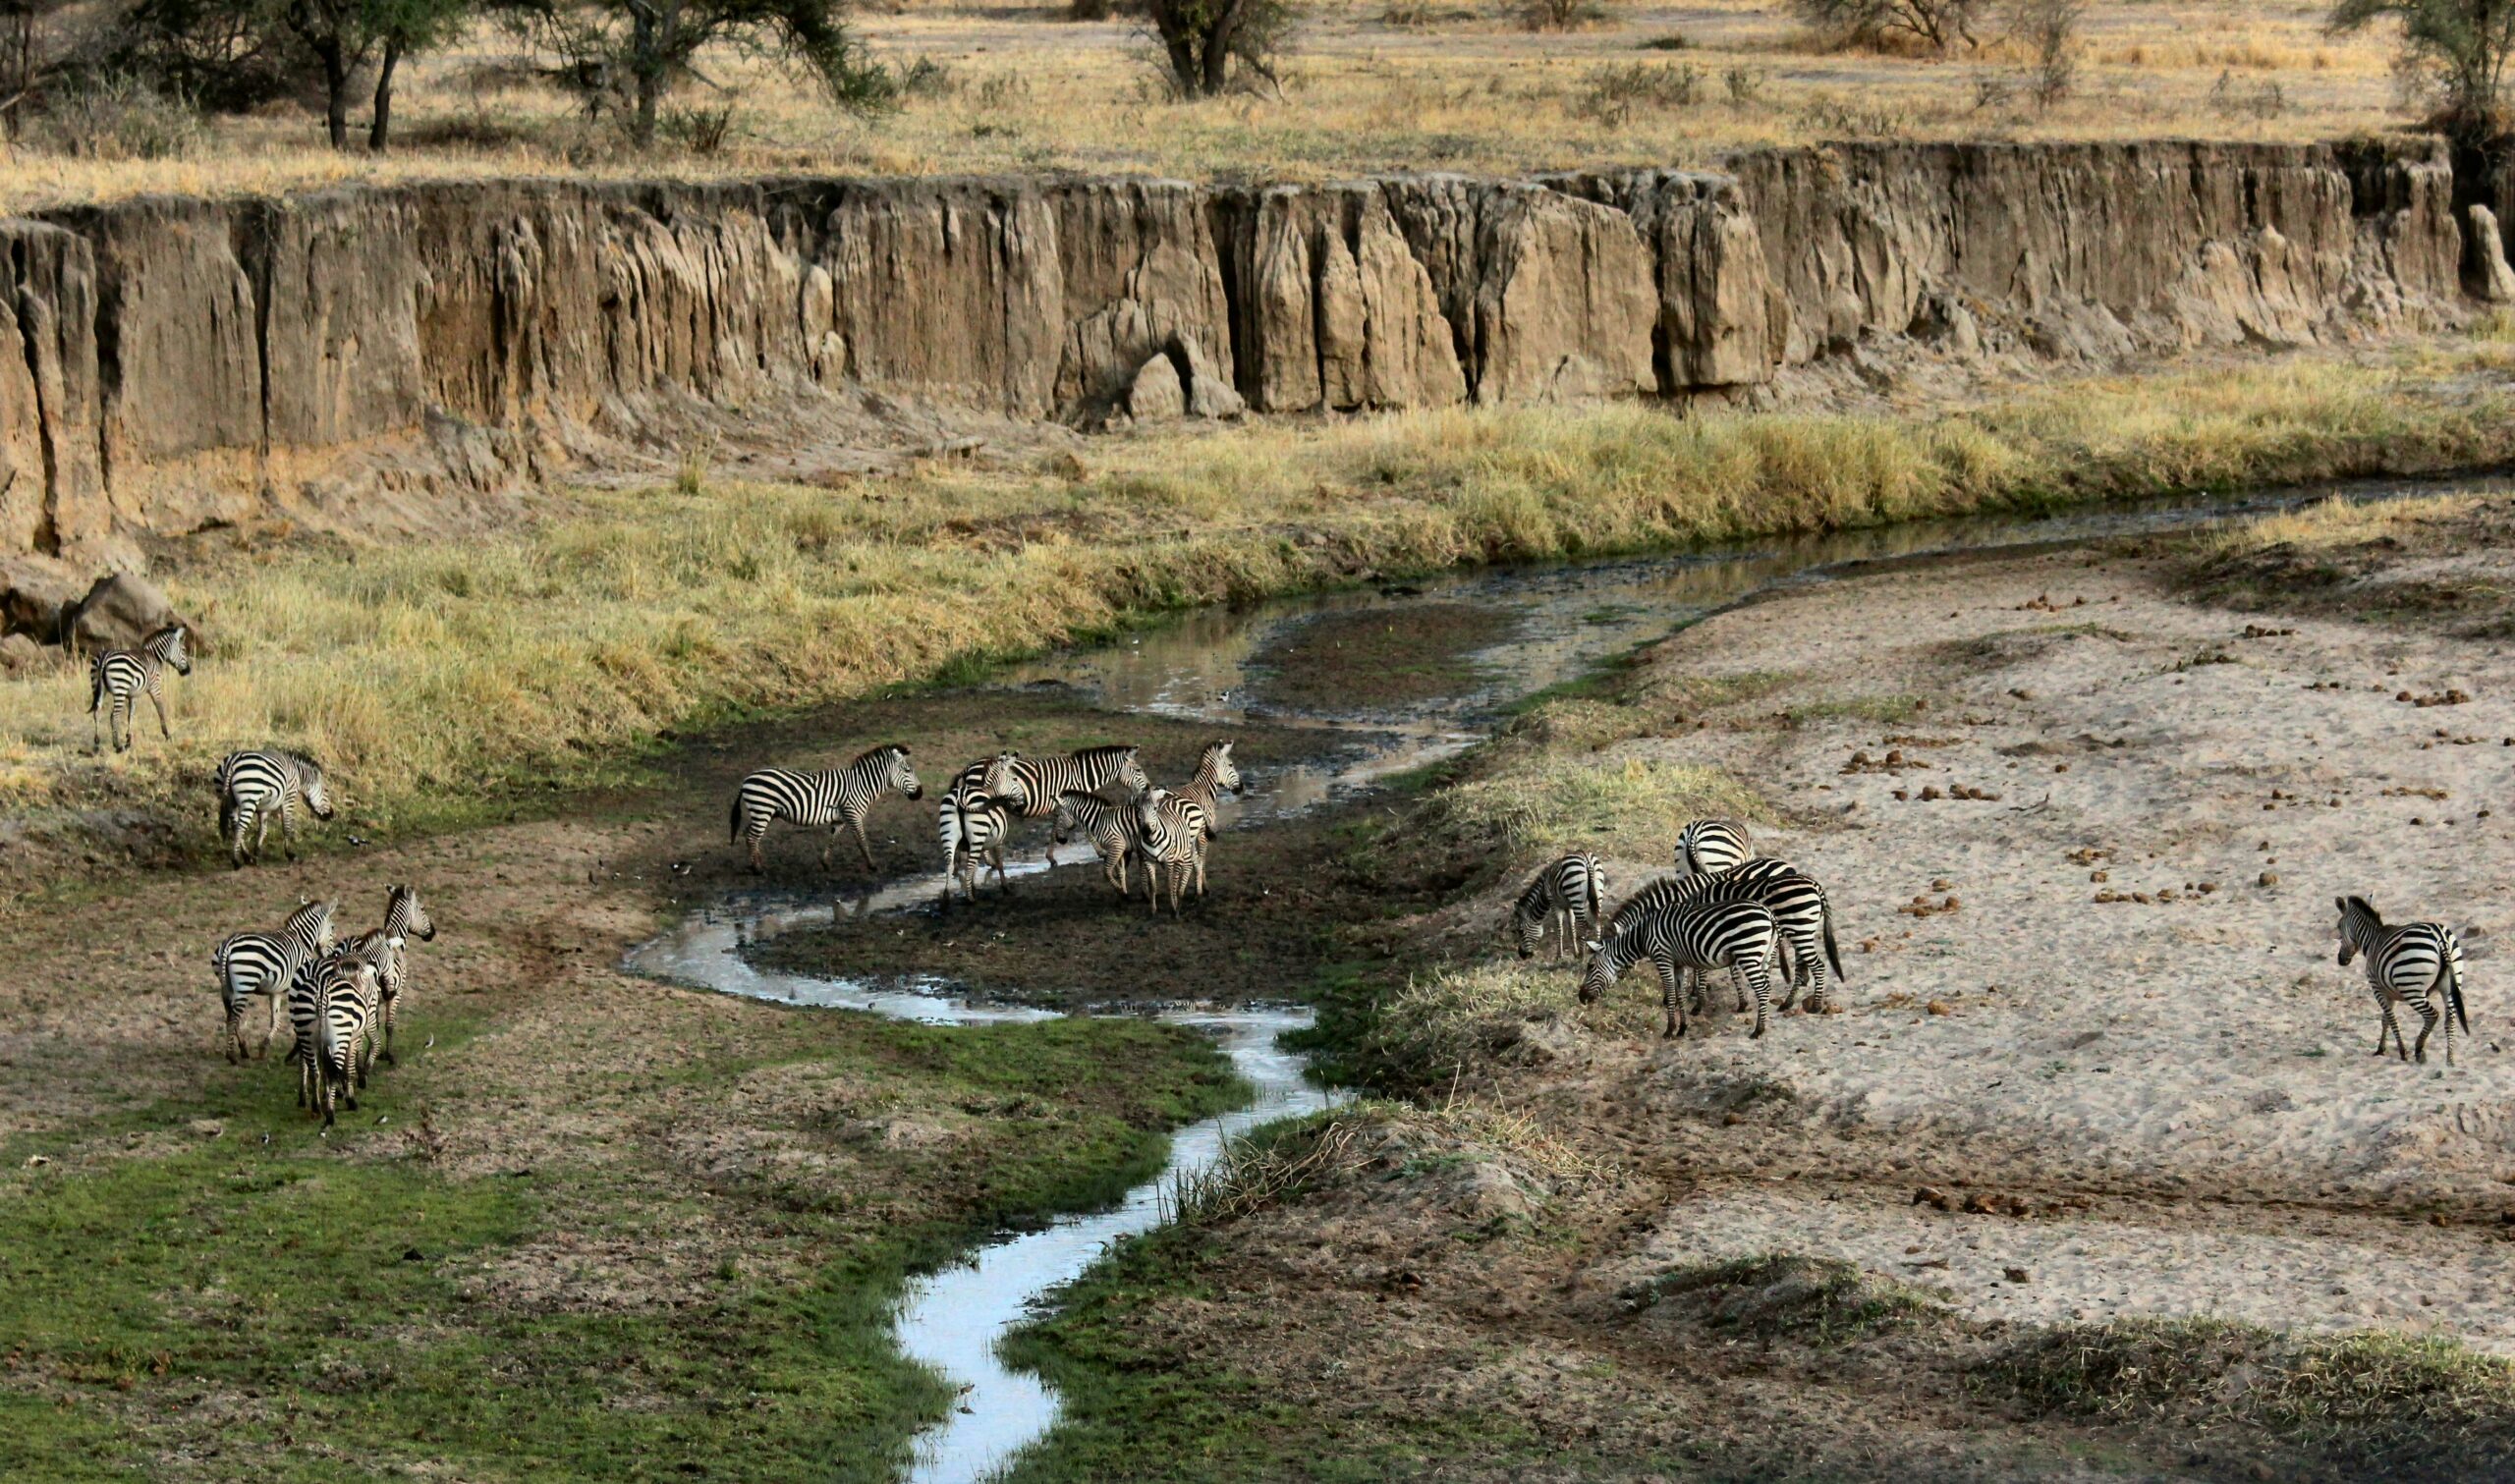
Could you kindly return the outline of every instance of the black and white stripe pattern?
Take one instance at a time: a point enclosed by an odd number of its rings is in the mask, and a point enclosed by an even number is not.
[[[740,784],[731,808],[731,839],[747,845],[751,871],[762,871],[762,843],[772,822],[781,819],[809,828],[828,825],[832,833],[819,857],[822,868],[828,868],[831,852],[842,831],[852,832],[867,870],[875,870],[864,823],[874,801],[885,792],[897,791],[913,801],[922,797],[922,790],[911,764],[907,745],[893,743],[869,749],[837,770],[808,773],[772,768],[753,772]]]
[[[1132,744],[1106,744],[1058,755],[1029,758],[1016,751],[1000,752],[989,764],[981,787],[1026,820],[1052,816],[1061,793],[1099,794],[1114,781],[1130,796],[1150,786],[1141,762],[1139,748]]]
[[[331,819],[333,812],[322,768],[309,758],[292,751],[270,749],[233,752],[220,762],[213,781],[219,797],[219,833],[230,848],[232,864],[242,867],[246,858],[245,841],[249,833],[254,835],[253,857],[257,862],[266,840],[271,816],[276,811],[282,823],[284,845],[291,859],[295,859],[296,814],[301,804],[319,819]]]
[[[2375,1056],[2382,1056],[2387,1032],[2403,1061],[2412,1060],[2413,1051],[2405,1048],[2394,1006],[2407,1004],[2423,1017],[2423,1031],[2415,1047],[2416,1060],[2423,1064],[2430,1035],[2443,1022],[2447,1066],[2454,1066],[2454,1036],[2457,1020],[2467,1035],[2470,1029],[2463,994],[2463,951],[2459,938],[2445,925],[2428,920],[2388,927],[2366,899],[2352,896],[2337,899],[2340,947],[2336,962],[2345,968],[2360,954],[2366,955],[2366,974],[2381,1015]]]
[[[1735,901],[1687,905],[1648,913],[1623,933],[1593,945],[1579,993],[1582,1004],[1595,1001],[1634,963],[1648,957],[1659,970],[1663,994],[1663,1038],[1684,1035],[1687,1023],[1680,1000],[1680,975],[1689,970],[1701,975],[1716,967],[1727,967],[1734,982],[1743,978],[1742,994],[1752,988],[1756,1017],[1751,1038],[1764,1034],[1770,1007],[1770,971],[1779,944],[1774,915],[1758,903]]]
[[[300,1071],[299,1106],[319,1112],[327,1128],[333,1124],[336,1106],[357,1111],[356,1088],[363,1083],[367,1038],[374,1010],[377,971],[374,963],[362,955],[333,952],[298,977],[290,992],[290,1010],[298,1040],[292,1056]]]
[[[138,696],[144,694],[152,702],[164,738],[171,738],[163,697],[162,672],[170,667],[179,675],[190,675],[189,630],[177,623],[154,631],[132,649],[109,649],[95,655],[90,662],[91,695],[91,745],[101,751],[102,742],[96,735],[96,721],[101,710],[116,752],[128,750],[133,741],[132,723]]]
[[[956,792],[945,800],[944,809],[949,821],[944,834],[947,855],[943,905],[949,907],[955,882],[961,885],[968,900],[974,905],[981,865],[991,868],[1001,892],[1010,889],[1004,862],[1004,848],[1011,831],[1012,811],[1007,803],[982,790]]]
[[[1532,958],[1550,925],[1554,930],[1553,959],[1559,960],[1600,932],[1607,882],[1602,860],[1594,853],[1577,852],[1563,856],[1537,872],[1514,903],[1510,926],[1520,958]]]
[[[1089,840],[1101,863],[1105,879],[1124,896],[1131,890],[1132,862],[1143,851],[1135,802],[1114,803],[1094,794],[1067,790],[1059,795],[1052,818],[1052,844],[1067,844],[1079,836]]]
[[[340,954],[357,955],[375,966],[376,1014],[369,1045],[380,1045],[382,1060],[389,1065],[397,1063],[391,1047],[394,1025],[408,986],[410,940],[430,941],[436,936],[436,925],[414,890],[406,885],[390,886],[383,926],[342,944]]]
[[[1231,754],[1231,742],[1208,742],[1201,753],[1198,769],[1190,782],[1177,791],[1153,790],[1137,799],[1139,821],[1149,817],[1146,808],[1159,815],[1159,828],[1142,827],[1147,844],[1146,862],[1158,862],[1162,873],[1177,871],[1178,879],[1171,881],[1174,914],[1178,907],[1178,887],[1192,877],[1197,897],[1204,896],[1206,844],[1215,837],[1219,794],[1226,791],[1238,793],[1243,781]],[[1150,847],[1156,836],[1161,843],[1158,853]]]
[[[1202,848],[1210,825],[1202,808],[1166,789],[1154,787],[1137,796],[1132,805],[1136,818],[1136,830],[1146,867],[1148,907],[1157,914],[1161,889],[1167,887],[1174,917],[1180,913],[1182,889],[1193,872],[1202,880]]]
[[[309,902],[299,907],[276,933],[243,932],[229,936],[212,956],[224,1006],[224,1039],[227,1058],[232,1064],[246,1060],[243,1024],[248,1000],[259,994],[268,1000],[268,1023],[256,1056],[265,1056],[277,1031],[285,997],[297,973],[334,946],[334,905],[329,902]]]
[[[1830,999],[1830,984],[1843,978],[1829,900],[1818,882],[1783,860],[1761,857],[1737,864],[1716,875],[1663,878],[1645,887],[1617,907],[1607,924],[1606,936],[1613,937],[1649,915],[1675,907],[1725,901],[1753,901],[1764,907],[1774,914],[1790,962],[1788,982],[1781,1009],[1791,1009],[1806,986],[1810,1011],[1822,1011]]]
[[[1684,826],[1678,834],[1674,860],[1681,872],[1696,875],[1711,875],[1727,870],[1750,858],[1753,851],[1745,827],[1724,819],[1697,819]]]

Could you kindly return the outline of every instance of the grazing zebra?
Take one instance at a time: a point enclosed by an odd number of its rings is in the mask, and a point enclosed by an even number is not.
[[[1684,826],[1678,835],[1674,861],[1683,873],[1698,875],[1712,875],[1734,867],[1750,857],[1752,848],[1744,826],[1722,819],[1697,819]]]
[[[1134,804],[1113,803],[1095,794],[1068,791],[1059,794],[1052,817],[1052,844],[1068,844],[1079,835],[1089,839],[1102,864],[1105,879],[1125,896],[1131,891],[1132,861],[1143,851],[1140,830]]]
[[[2458,1019],[2465,1034],[2471,1033],[2463,994],[2463,951],[2459,938],[2441,923],[2423,921],[2388,927],[2366,899],[2352,896],[2337,899],[2340,946],[2336,962],[2345,968],[2361,952],[2367,957],[2366,972],[2381,1016],[2375,1055],[2381,1057],[2387,1031],[2403,1061],[2413,1060],[2413,1051],[2404,1047],[2394,1006],[2407,1003],[2423,1017],[2423,1032],[2415,1047],[2416,1060],[2424,1064],[2429,1035],[2443,1021],[2447,1066],[2454,1066],[2454,1031]]]
[[[1023,820],[1053,816],[1062,793],[1099,794],[1113,779],[1132,795],[1150,786],[1141,762],[1139,748],[1132,744],[1108,744],[1080,749],[1065,755],[1031,758],[1010,750],[999,753],[986,767],[982,789],[1007,804]],[[1048,864],[1054,865],[1053,841],[1048,852]]]
[[[363,955],[335,952],[317,962],[310,973],[301,975],[290,991],[290,1008],[298,1039],[292,1054],[300,1069],[299,1106],[319,1111],[326,1128],[333,1124],[336,1105],[357,1111],[356,1089],[363,1084],[364,1056],[373,1013],[377,974],[376,964]]]
[[[1555,931],[1553,959],[1560,960],[1577,944],[1599,935],[1607,881],[1602,862],[1595,853],[1578,852],[1561,857],[1538,872],[1515,902],[1511,916],[1511,927],[1520,958],[1532,958],[1550,922]]]
[[[408,982],[408,942],[413,939],[431,941],[436,933],[435,923],[412,888],[396,884],[388,889],[388,904],[382,927],[344,941],[337,953],[357,955],[374,966],[377,1016],[369,1046],[380,1039],[382,1060],[388,1065],[398,1065],[390,1045],[400,1004]]]
[[[1828,968],[1834,983],[1844,979],[1828,898],[1819,884],[1783,860],[1761,857],[1740,863],[1716,875],[1663,878],[1640,890],[1617,907],[1607,923],[1607,936],[1619,934],[1649,914],[1677,906],[1723,901],[1752,901],[1763,905],[1774,914],[1791,963],[1781,1010],[1791,1009],[1805,984],[1810,1011],[1821,1011],[1829,1000]],[[1695,1002],[1700,1005],[1701,987],[1698,982]]]
[[[246,1060],[243,1025],[247,1002],[256,994],[268,999],[268,1024],[256,1056],[265,1056],[276,1034],[287,990],[300,970],[334,947],[334,905],[329,902],[307,902],[294,910],[277,933],[242,932],[230,936],[220,944],[212,957],[224,1003],[226,1054],[232,1064]]]
[[[163,703],[163,670],[168,667],[187,677],[191,671],[188,627],[179,623],[164,627],[143,637],[135,649],[108,649],[94,655],[90,664],[91,695],[91,746],[101,752],[103,741],[95,736],[99,710],[105,713],[105,727],[113,736],[115,752],[127,751],[135,741],[132,726],[138,696],[145,693],[154,708],[164,738],[172,738]]]
[[[872,803],[885,792],[896,791],[912,801],[923,797],[906,745],[893,743],[866,750],[840,769],[810,774],[772,768],[753,772],[739,787],[731,807],[731,840],[748,844],[750,869],[756,874],[762,870],[761,847],[771,822],[782,818],[807,828],[828,825],[832,834],[820,856],[821,868],[828,869],[832,850],[842,831],[852,831],[868,872],[876,869],[864,825]]]
[[[292,751],[270,749],[231,752],[219,763],[214,780],[220,802],[219,829],[221,839],[230,845],[232,865],[240,867],[246,862],[245,842],[248,833],[254,833],[253,858],[258,863],[273,809],[279,812],[288,858],[295,859],[296,812],[300,801],[319,820],[334,816],[322,768],[308,757]]]
[[[1757,902],[1730,901],[1675,907],[1647,915],[1622,934],[1593,944],[1578,995],[1582,1004],[1593,1003],[1633,963],[1648,957],[1658,969],[1663,991],[1663,1039],[1684,1035],[1687,1023],[1679,993],[1681,972],[1690,969],[1701,975],[1715,967],[1727,967],[1734,984],[1742,977],[1753,990],[1756,1017],[1751,1039],[1764,1034],[1769,1011],[1771,963],[1779,948],[1774,914]]]

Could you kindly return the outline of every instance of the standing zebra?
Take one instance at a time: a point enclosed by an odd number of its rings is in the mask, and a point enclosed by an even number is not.
[[[1595,853],[1578,852],[1563,856],[1540,870],[1514,903],[1510,923],[1519,958],[1530,959],[1551,923],[1555,931],[1553,959],[1561,960],[1577,945],[1599,934],[1607,883],[1602,861]]]
[[[873,802],[885,792],[896,791],[912,801],[923,797],[906,745],[894,743],[868,749],[838,770],[809,773],[770,768],[752,773],[740,784],[731,808],[731,840],[747,844],[751,871],[762,872],[761,846],[771,822],[783,818],[806,828],[829,825],[832,834],[820,856],[821,868],[828,869],[832,850],[842,831],[852,831],[867,871],[876,870],[864,824]]]
[[[2359,953],[2367,956],[2366,972],[2381,1017],[2375,1055],[2381,1057],[2387,1031],[2403,1061],[2412,1060],[2413,1052],[2405,1048],[2394,1006],[2407,1003],[2423,1017],[2423,1032],[2415,1048],[2417,1061],[2423,1064],[2430,1034],[2443,1021],[2447,1066],[2454,1066],[2454,1030],[2458,1019],[2465,1034],[2471,1033],[2463,994],[2463,950],[2458,937],[2444,925],[2428,920],[2387,927],[2365,898],[2351,896],[2337,899],[2339,947],[2337,962],[2345,968]]]
[[[943,835],[947,853],[943,905],[950,907],[954,882],[959,881],[969,902],[975,906],[977,885],[981,865],[991,868],[1001,891],[1010,892],[1003,856],[1004,847],[1011,830],[1011,810],[1004,801],[981,790],[964,792],[958,790],[943,803],[947,822]]]
[[[219,834],[230,846],[232,865],[244,865],[246,835],[254,833],[253,857],[257,864],[267,835],[271,811],[279,812],[288,858],[295,859],[296,812],[300,801],[318,819],[328,820],[334,815],[321,766],[301,753],[269,748],[229,753],[218,766],[213,783],[219,795]]]
[[[1231,742],[1212,742],[1202,750],[1198,768],[1192,780],[1177,791],[1158,790],[1162,797],[1152,805],[1163,815],[1165,840],[1175,840],[1184,852],[1179,863],[1193,877],[1197,896],[1204,896],[1206,843],[1216,837],[1215,817],[1221,791],[1239,792],[1242,778],[1231,755]],[[1146,800],[1138,796],[1140,817]],[[1147,854],[1147,860],[1162,858]]]
[[[1752,850],[1745,827],[1731,821],[1719,819],[1697,819],[1684,826],[1678,835],[1674,861],[1683,873],[1699,875],[1711,875],[1727,870],[1749,858]]]
[[[291,1054],[300,1070],[299,1105],[319,1111],[326,1128],[333,1125],[336,1104],[357,1111],[356,1088],[363,1084],[363,1062],[376,992],[377,966],[363,955],[334,952],[312,966],[312,972],[301,975],[290,993],[290,1008],[299,1042]]]
[[[1578,996],[1584,1005],[1595,1001],[1632,964],[1647,956],[1655,963],[1663,986],[1663,1039],[1684,1035],[1687,1023],[1679,993],[1681,972],[1690,969],[1700,975],[1715,967],[1726,967],[1735,983],[1742,976],[1754,995],[1756,1017],[1751,1039],[1765,1032],[1770,999],[1769,968],[1779,948],[1774,915],[1759,903],[1732,901],[1676,907],[1649,914],[1620,935],[1593,944]]]
[[[1157,915],[1161,888],[1167,886],[1174,917],[1180,914],[1181,890],[1193,871],[1202,873],[1202,847],[1208,825],[1202,808],[1163,788],[1154,787],[1137,796],[1132,804],[1140,847],[1146,864],[1148,907]]]
[[[132,649],[107,649],[94,655],[90,664],[91,694],[90,707],[92,749],[102,751],[102,740],[95,735],[99,709],[105,712],[105,726],[113,735],[115,752],[127,751],[134,742],[133,723],[138,695],[146,694],[160,723],[162,737],[172,739],[163,702],[163,671],[170,666],[178,675],[189,676],[192,666],[187,626],[177,623],[155,630]]]
[[[1095,794],[1068,791],[1059,794],[1052,819],[1052,845],[1067,844],[1079,835],[1089,839],[1102,864],[1105,879],[1125,896],[1130,893],[1132,860],[1142,852],[1142,839],[1136,806],[1132,803],[1113,803]]]
[[[333,903],[309,901],[293,911],[277,933],[242,932],[230,936],[217,947],[212,960],[224,1002],[226,1057],[233,1064],[247,1060],[243,1024],[247,1003],[255,994],[268,999],[268,1024],[256,1056],[265,1056],[278,1028],[284,999],[296,974],[305,966],[329,951],[335,943]]]
[[[1780,1009],[1787,1011],[1797,1002],[1802,984],[1807,986],[1810,1011],[1822,1011],[1829,999],[1828,967],[1835,983],[1843,979],[1829,900],[1819,884],[1785,861],[1761,856],[1731,867],[1716,875],[1663,878],[1644,888],[1618,907],[1606,924],[1609,938],[1623,932],[1649,914],[1679,906],[1725,901],[1753,901],[1772,911],[1790,960],[1788,981]],[[1698,982],[1695,1002],[1700,1005],[1701,987]]]
[[[1141,762],[1139,746],[1131,744],[1108,744],[1080,749],[1064,755],[1029,757],[1008,749],[991,760],[983,777],[983,790],[1011,807],[1020,819],[1052,817],[1064,793],[1098,794],[1114,779],[1132,795],[1150,786]],[[1054,866],[1053,842],[1048,852],[1048,864]]]
[[[431,942],[437,931],[432,919],[413,889],[402,884],[389,887],[387,907],[382,927],[345,941],[335,953],[360,956],[375,967],[376,1016],[369,1041],[380,1039],[382,1060],[388,1065],[398,1065],[390,1045],[398,1011],[408,980],[408,942],[414,938]]]

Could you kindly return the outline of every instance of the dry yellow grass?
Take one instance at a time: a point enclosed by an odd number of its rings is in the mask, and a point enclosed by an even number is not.
[[[970,654],[1035,648],[1177,605],[1257,598],[1370,570],[1582,555],[2053,501],[2503,460],[2515,446],[2515,397],[2471,391],[2468,369],[2441,362],[2431,380],[2358,363],[2302,358],[2274,365],[2048,389],[1950,416],[1674,414],[1651,407],[1449,412],[1112,442],[1090,480],[947,468],[837,490],[744,484],[580,494],[571,512],[491,535],[359,551],[291,551],[174,573],[171,589],[213,638],[194,676],[172,683],[179,737],[121,757],[89,757],[84,680],[66,671],[0,685],[0,801],[21,809],[160,800],[196,791],[216,756],[237,744],[302,743],[333,766],[354,820],[374,831],[424,827],[433,814],[584,781],[668,728],[836,699],[937,673]],[[1551,831],[1597,802],[1571,781],[1543,792]]]
[[[2089,16],[2081,91],[2046,114],[2023,104],[2024,54],[2004,37],[1943,59],[1823,51],[1781,5],[1723,0],[1684,7],[1609,2],[1604,23],[1567,33],[1529,33],[1501,2],[1393,9],[1379,0],[1317,0],[1307,8],[1281,93],[1180,104],[1162,99],[1131,22],[1067,22],[1060,7],[1010,10],[952,2],[865,15],[860,26],[877,54],[899,66],[930,58],[942,79],[884,120],[851,119],[754,57],[712,56],[681,106],[735,105],[732,141],[712,156],[672,147],[635,156],[556,90],[516,81],[505,37],[488,31],[410,69],[398,105],[407,146],[384,159],[318,148],[319,121],[300,114],[219,122],[211,146],[191,159],[95,163],[19,149],[0,173],[0,210],[147,192],[273,192],[350,181],[529,173],[585,177],[723,176],[774,171],[921,174],[1031,169],[1313,179],[1393,168],[1511,172],[1575,166],[1698,164],[1730,147],[1858,138],[2320,138],[2402,126],[2383,34],[2326,37],[2319,4],[2097,0]],[[1617,99],[1614,73],[1641,65],[1667,72],[1651,97]]]

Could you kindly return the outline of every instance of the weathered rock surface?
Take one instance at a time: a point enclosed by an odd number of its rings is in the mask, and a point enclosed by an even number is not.
[[[2475,202],[2469,206],[2471,255],[2474,263],[2472,293],[2485,302],[2495,304],[2515,303],[2515,268],[2509,267],[2496,215],[2486,205]]]
[[[880,401],[1091,427],[1113,413],[1168,415],[1147,362],[1167,359],[1185,415],[1435,407],[1753,388],[1794,365],[1919,343],[1939,357],[2035,356],[2093,361],[2205,346],[2293,346],[2429,323],[2505,288],[2477,245],[2496,224],[2456,214],[2453,169],[2441,145],[1851,145],[1739,154],[1718,172],[1622,171],[1502,182],[1431,174],[1313,187],[1025,179],[605,185],[522,181],[336,189],[282,200],[141,199],[1,223],[0,355],[0,551],[104,556],[130,537],[272,517],[355,531],[418,530],[455,511],[494,512],[530,480],[741,415],[806,443],[845,406]]]
[[[130,647],[154,631],[176,621],[176,614],[164,591],[145,578],[131,573],[113,573],[97,579],[83,597],[63,610],[60,620],[63,642],[82,655],[115,647]]]

